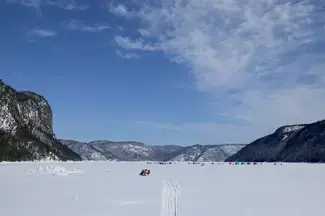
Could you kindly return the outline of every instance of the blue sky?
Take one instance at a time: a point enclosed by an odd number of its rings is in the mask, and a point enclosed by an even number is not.
[[[7,83],[18,89],[35,91],[48,99],[53,111],[54,130],[57,137],[85,141],[101,139],[114,140],[136,140],[151,144],[188,144],[247,143],[274,130],[281,125],[312,122],[325,118],[325,49],[324,6],[318,1],[263,0],[258,2],[251,0],[206,0],[202,2],[194,0],[146,1],[27,0],[5,0],[0,3],[1,24],[0,76]]]

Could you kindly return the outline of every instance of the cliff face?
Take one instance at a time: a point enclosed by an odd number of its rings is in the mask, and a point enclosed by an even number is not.
[[[274,162],[278,161],[285,162],[325,162],[325,120],[311,123],[312,124],[292,125],[284,126],[277,129],[274,133],[258,139],[245,147],[235,154],[226,159],[226,161],[240,161],[244,162],[248,161],[263,162]]]
[[[19,92],[4,83],[0,79],[0,161],[42,160],[43,159],[68,160],[81,160],[80,156],[64,145],[59,142],[54,136],[52,126],[52,112],[50,107],[45,98],[32,92]]]

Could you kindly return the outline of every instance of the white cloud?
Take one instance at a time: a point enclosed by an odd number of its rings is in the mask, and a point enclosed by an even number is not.
[[[115,14],[136,18],[142,21],[138,29],[146,29],[150,34],[150,42],[143,38],[136,38],[116,36],[115,41],[121,47],[128,50],[154,51],[163,52],[169,55],[171,60],[182,64],[190,68],[190,72],[195,78],[196,89],[212,94],[215,99],[215,113],[226,113],[230,121],[240,120],[249,124],[256,132],[262,128],[273,128],[285,124],[309,122],[325,118],[323,107],[325,107],[325,85],[324,74],[325,68],[324,46],[325,42],[324,19],[325,11],[321,9],[322,5],[319,1],[307,0],[290,1],[286,0],[205,0],[201,1],[193,0],[170,0],[154,5],[149,2],[138,3],[135,7],[138,11],[130,11],[124,6],[119,6],[120,12]],[[314,82],[306,83],[300,82],[307,77],[313,78]]]
[[[77,11],[81,11],[86,10],[90,7],[88,5],[84,4],[77,4],[77,2],[76,1],[68,0],[46,0],[47,4],[53,6],[66,10]]]
[[[46,6],[45,5],[57,7],[66,10],[74,10],[79,11],[86,10],[90,7],[88,5],[84,4],[77,4],[76,1],[68,0],[7,0],[5,1],[9,4],[19,4],[26,7],[30,7],[40,10],[42,6]]]
[[[138,31],[143,37],[147,37],[151,35],[150,31],[147,29],[139,29]]]
[[[124,31],[125,29],[123,27],[119,26],[116,28],[120,31]]]
[[[112,13],[118,16],[129,18],[133,18],[132,17],[137,15],[137,13],[135,12],[133,12],[127,9],[124,5],[120,4],[116,5],[110,4],[108,6],[108,10]]]
[[[28,7],[34,8],[38,10],[39,10],[41,5],[43,1],[44,0],[6,0],[6,3],[9,4],[19,4],[23,6]]]
[[[93,25],[85,24],[79,21],[75,20],[70,20],[67,25],[67,28],[70,30],[76,30],[86,32],[101,32],[110,28],[110,26],[106,24],[97,23]]]
[[[34,29],[32,30],[28,32],[27,31],[27,36],[35,36],[44,38],[47,37],[56,37],[57,35],[57,33],[51,30],[38,29]]]
[[[120,5],[114,6],[110,6],[109,9],[112,13],[119,15],[124,15],[128,13],[128,12],[124,5],[118,4]]]
[[[134,53],[124,53],[119,50],[116,50],[116,54],[120,57],[126,59],[136,59],[140,57],[138,54]]]
[[[133,41],[128,38],[120,36],[116,36],[115,38],[115,42],[121,47],[128,50],[136,50],[153,51],[161,49],[157,46],[147,43],[144,42],[142,38],[138,38],[137,40],[133,40]]]

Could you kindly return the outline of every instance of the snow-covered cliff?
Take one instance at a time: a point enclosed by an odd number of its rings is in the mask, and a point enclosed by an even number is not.
[[[45,98],[32,92],[19,92],[14,89],[0,80],[0,161],[6,160],[10,161],[31,160],[53,159],[54,160],[81,160],[80,156],[59,142],[54,136],[52,126],[52,112],[50,107]]]

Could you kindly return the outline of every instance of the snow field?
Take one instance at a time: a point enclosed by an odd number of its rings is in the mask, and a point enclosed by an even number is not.
[[[178,183],[172,180],[166,179],[162,179],[163,181],[163,185],[162,200],[160,216],[179,216],[178,201],[180,193],[180,188]]]
[[[212,165],[208,163],[204,166],[181,163],[164,165],[154,164],[123,162],[80,162],[76,163],[42,162],[35,163],[0,163],[0,183],[1,187],[0,196],[0,215],[11,216],[116,216],[196,216],[200,215],[209,216],[221,215],[226,216],[323,216],[325,209],[322,199],[325,192],[325,165],[319,164],[283,164],[283,166],[275,166],[271,164],[265,164],[257,166],[244,166]],[[138,175],[143,168],[151,169],[151,175],[143,177]]]
[[[31,172],[46,173],[54,175],[59,175],[66,176],[70,174],[81,173],[83,173],[83,171],[75,170],[77,169],[72,170],[68,170],[65,168],[57,165],[51,164],[52,165],[43,166],[39,166],[36,170],[30,169],[24,170],[27,172]]]

